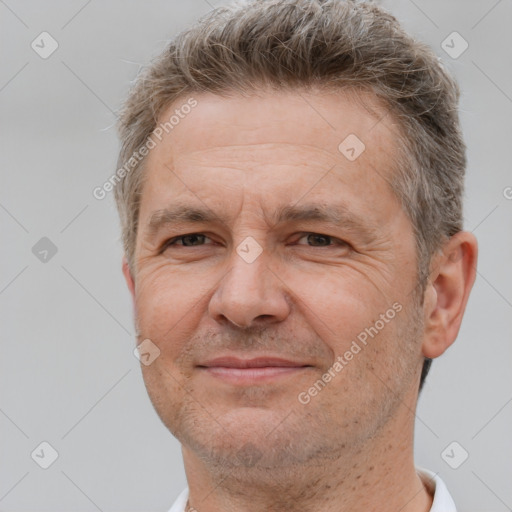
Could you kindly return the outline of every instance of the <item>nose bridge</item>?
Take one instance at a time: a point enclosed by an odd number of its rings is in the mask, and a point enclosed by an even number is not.
[[[247,236],[238,245],[234,247],[230,256],[229,269],[221,280],[210,301],[210,314],[219,321],[224,318],[240,327],[248,327],[256,322],[267,321],[282,321],[288,314],[288,305],[283,288],[271,269],[271,256],[268,250],[252,236]]]
[[[267,266],[269,262],[267,256],[262,249],[259,255],[255,245],[244,241],[237,246],[233,251],[230,260],[230,272],[225,276],[226,283],[225,289],[231,288],[230,293],[238,293],[242,299],[246,292],[251,291],[246,297],[252,297],[253,302],[257,299],[264,299],[266,294],[266,287],[268,286],[266,273],[270,272]]]

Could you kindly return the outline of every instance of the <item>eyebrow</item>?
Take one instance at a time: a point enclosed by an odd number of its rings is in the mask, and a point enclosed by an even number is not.
[[[288,222],[307,221],[325,222],[344,227],[362,236],[365,241],[371,240],[378,236],[380,230],[374,225],[370,224],[363,218],[349,210],[345,205],[324,205],[312,203],[298,206],[294,205],[282,206],[275,211],[268,221],[271,224],[280,224]],[[207,208],[184,205],[177,205],[173,207],[154,211],[147,225],[147,232],[145,236],[149,239],[155,236],[161,229],[170,225],[181,224],[194,224],[217,223],[228,224],[228,219],[217,215]]]

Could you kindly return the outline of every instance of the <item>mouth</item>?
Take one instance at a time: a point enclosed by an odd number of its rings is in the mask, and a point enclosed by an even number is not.
[[[271,357],[261,357],[250,359],[244,359],[233,357],[220,357],[205,362],[197,366],[200,371],[214,378],[222,380],[232,384],[245,385],[253,385],[276,380],[298,374],[313,367],[307,364],[286,359]]]

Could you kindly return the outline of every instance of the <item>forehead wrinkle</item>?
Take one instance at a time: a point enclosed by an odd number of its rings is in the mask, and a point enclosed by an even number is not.
[[[320,172],[340,162],[338,154],[333,154],[329,147],[319,147],[315,145],[279,142],[255,142],[248,144],[239,144],[217,145],[210,147],[189,150],[179,155],[174,155],[174,169],[186,169],[191,165],[206,169],[229,168],[239,172],[252,171],[270,164],[275,167],[304,168]]]

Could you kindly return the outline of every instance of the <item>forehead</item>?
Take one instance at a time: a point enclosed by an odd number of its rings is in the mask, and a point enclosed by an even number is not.
[[[392,200],[389,180],[393,169],[398,128],[384,107],[369,93],[358,95],[346,92],[262,91],[248,97],[235,94],[227,97],[206,93],[193,95],[194,108],[182,108],[190,102],[190,96],[177,100],[165,110],[158,121],[161,126],[171,119],[172,129],[164,130],[155,148],[150,151],[145,165],[146,179],[141,206],[141,217],[187,197],[197,205],[200,195],[212,207],[232,208],[235,213],[242,194],[250,204],[251,198],[260,205],[265,204],[272,210],[295,202],[307,191],[308,199],[320,201],[329,197],[351,199],[375,196]],[[380,207],[374,202],[370,207],[376,210]]]
[[[339,158],[338,145],[350,134],[357,136],[365,145],[367,149],[384,149],[398,133],[398,127],[388,111],[375,95],[368,91],[357,92],[348,90],[313,92],[294,90],[266,91],[260,90],[248,96],[232,93],[228,96],[221,96],[210,93],[192,95],[197,104],[193,109],[185,108],[190,98],[186,97],[177,100],[161,114],[158,124],[162,125],[172,118],[175,124],[162,138],[170,143],[159,144],[156,153],[172,157],[181,153],[190,154],[230,146],[257,144],[273,144],[310,145],[331,152],[335,149],[334,157]],[[182,114],[181,109],[190,113]]]

